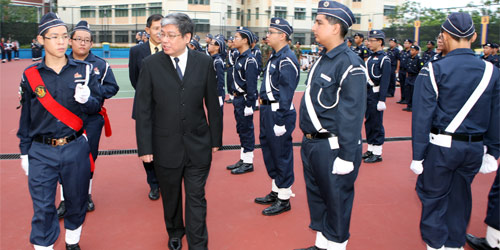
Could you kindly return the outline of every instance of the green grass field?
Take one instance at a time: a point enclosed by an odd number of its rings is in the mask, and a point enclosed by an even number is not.
[[[128,68],[113,68],[113,65],[128,65],[128,59],[108,59],[107,61],[109,62],[113,70],[115,77],[120,88],[119,92],[112,98],[133,98],[135,90],[133,88],[130,83],[128,72]],[[305,91],[305,84],[307,76],[307,72],[301,72],[299,84],[296,91]],[[261,82],[259,79],[258,86],[259,90]]]

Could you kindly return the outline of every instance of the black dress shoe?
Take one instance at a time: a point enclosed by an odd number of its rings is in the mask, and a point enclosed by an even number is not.
[[[182,242],[180,238],[172,238],[169,240],[169,244],[168,246],[170,250],[178,250],[182,249]]]
[[[257,105],[254,109],[254,111],[259,111],[260,109],[259,105],[258,107]]]
[[[78,243],[74,244],[67,244],[66,242],[66,250],[81,250],[81,249]]]
[[[470,234],[467,234],[466,237],[466,241],[472,249],[477,250],[497,250],[500,248],[492,248],[487,242],[485,238],[480,238]]]
[[[312,246],[307,248],[295,249],[296,250],[326,250],[326,249],[315,247],[317,246]]]
[[[270,216],[277,215],[290,210],[291,208],[290,200],[283,200],[278,198],[271,206],[263,210],[262,213],[263,215]]]
[[[87,210],[88,212],[96,210],[95,209],[95,205],[92,199],[91,194],[89,194],[88,203]]]
[[[273,204],[276,200],[278,195],[277,192],[272,191],[264,197],[261,197],[255,198],[254,202],[259,204],[266,205]]]
[[[412,108],[408,107],[402,109],[403,111],[412,112]]]
[[[400,104],[405,100],[400,99],[402,100],[397,101],[396,103]]]
[[[150,191],[148,197],[149,195],[149,199],[154,200],[158,200],[160,196],[159,191],[159,189],[157,188],[152,188]]]
[[[253,164],[243,163],[242,163],[238,168],[231,170],[231,174],[243,174],[249,172],[253,172],[254,170]]]
[[[243,160],[240,160],[234,164],[230,165],[226,167],[227,170],[231,170],[235,169],[239,167],[243,164]]]
[[[386,97],[394,97],[394,94],[387,94]]]
[[[364,160],[365,163],[372,163],[381,162],[382,160],[382,159],[381,155],[374,155],[373,153],[373,155],[365,159]]]
[[[373,152],[371,151],[366,151],[366,152],[362,154],[362,159],[365,159],[373,155]]]
[[[66,213],[65,202],[63,201],[61,201],[57,209],[57,215],[59,219],[64,218],[64,217]]]

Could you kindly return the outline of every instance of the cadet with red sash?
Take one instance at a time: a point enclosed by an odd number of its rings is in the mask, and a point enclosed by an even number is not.
[[[59,178],[65,183],[64,196],[66,200],[67,213],[64,220],[66,249],[80,249],[79,242],[83,223],[85,219],[88,198],[87,193],[89,182],[91,165],[89,144],[83,131],[83,122],[89,114],[94,114],[99,112],[102,100],[99,86],[90,64],[68,58],[65,54],[68,44],[69,37],[66,25],[53,13],[48,13],[42,17],[38,31],[38,41],[45,46],[46,54],[42,61],[27,68],[24,72],[21,83],[22,107],[19,129],[17,135],[20,139],[21,165],[28,176],[29,190],[32,198],[34,214],[32,221],[30,240],[35,249],[52,249],[60,233],[55,204],[55,195]]]

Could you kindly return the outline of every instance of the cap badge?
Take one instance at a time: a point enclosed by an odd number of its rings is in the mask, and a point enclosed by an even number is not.
[[[328,7],[329,6],[329,2],[327,1],[326,0],[323,4],[324,7]]]

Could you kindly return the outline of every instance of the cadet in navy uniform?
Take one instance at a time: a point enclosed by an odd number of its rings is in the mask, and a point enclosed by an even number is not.
[[[497,67],[500,67],[499,64],[499,59],[498,55],[494,55],[494,45],[490,43],[487,43],[483,45],[483,50],[484,56],[483,54],[482,59],[487,61],[490,62]]]
[[[352,51],[343,40],[349,28],[355,21],[353,13],[345,6],[335,1],[320,1],[315,22],[312,29],[317,42],[325,46],[321,56],[312,67],[307,78],[307,87],[300,104],[300,127],[304,135],[301,151],[311,222],[309,227],[317,232],[315,245],[306,249],[311,250],[324,249],[333,250],[345,250],[350,235],[349,228],[354,195],[354,183],[357,177],[361,159],[362,148],[361,141],[361,131],[366,105],[367,78],[363,60]]]
[[[435,43],[432,41],[428,41],[426,47],[427,45],[427,49],[424,53],[422,59],[424,63],[426,63],[430,61],[435,57],[433,56],[437,53],[434,50]]]
[[[213,38],[207,48],[213,60],[214,70],[216,72],[217,84],[217,90],[219,101],[219,105],[223,111],[223,106],[225,95],[225,84],[224,71],[225,67],[224,62],[221,56],[225,53],[226,48],[225,47],[225,43],[222,37]]]
[[[395,93],[396,81],[396,69],[398,68],[400,52],[399,48],[397,46],[397,41],[395,38],[391,38],[389,42],[389,44],[390,48],[388,49],[386,53],[389,58],[391,62],[391,73],[388,91],[387,93],[387,97],[393,97]]]
[[[410,39],[406,39],[403,44],[404,48],[405,49],[400,52],[400,56],[399,59],[400,61],[398,69],[396,71],[396,75],[398,75],[400,86],[401,95],[401,99],[396,103],[403,104],[407,104],[407,100],[408,98],[406,95],[406,79],[408,64],[408,60],[410,56],[410,48],[413,44],[413,41]]]
[[[226,83],[227,91],[229,94],[229,99],[225,102],[230,103],[232,103],[234,98],[233,94],[235,90],[231,89],[234,84],[233,73],[232,75],[233,71],[234,64],[236,60],[239,55],[238,49],[234,48],[233,44],[234,40],[234,36],[233,38],[232,36],[228,38],[228,49],[227,64],[227,68]]]
[[[267,33],[267,40],[273,51],[270,58],[267,63],[262,82],[260,92],[260,101],[261,105],[260,116],[260,140],[262,147],[262,152],[268,175],[272,178],[271,192],[264,197],[255,198],[255,202],[259,204],[273,204],[262,211],[263,215],[276,215],[291,209],[290,202],[290,198],[293,194],[291,188],[294,181],[292,137],[292,133],[295,128],[296,114],[292,101],[300,76],[298,60],[288,45],[293,29],[285,19],[277,17],[271,19],[270,27]]]
[[[410,57],[408,58],[407,65],[408,65],[407,69],[406,86],[405,90],[406,92],[405,96],[407,96],[407,107],[402,109],[405,111],[412,112],[412,99],[414,88],[415,81],[420,71],[424,64],[424,62],[419,55],[420,47],[416,45],[412,45],[410,49]]]
[[[93,67],[93,71],[98,79],[102,96],[102,100],[101,107],[104,103],[104,99],[108,99],[114,96],[118,92],[119,88],[113,73],[107,62],[103,59],[93,54],[90,49],[92,48],[93,44],[92,35],[90,27],[86,21],[80,21],[75,27],[70,36],[70,40],[72,51],[68,58],[89,62]],[[100,113],[91,115],[90,114],[84,122],[84,126],[91,150],[93,162],[97,161],[98,153],[99,143],[103,126],[104,126],[106,120],[106,136],[111,136],[111,130],[108,116],[105,108],[102,106]],[[87,211],[93,211],[95,207],[91,194],[94,169],[92,169],[91,174],[88,193],[88,204]],[[61,182],[61,202],[57,210],[59,218],[62,218],[66,212],[63,191],[63,186]]]
[[[354,51],[359,57],[365,61],[367,60],[370,55],[370,52],[367,47],[363,44],[364,35],[360,33],[356,33],[354,36],[354,39],[356,47],[355,47]]]
[[[208,47],[211,42],[213,39],[213,35],[211,34],[207,34],[205,38],[206,45],[204,51],[206,54],[210,56],[210,54],[208,50]]]
[[[66,207],[68,212],[64,220],[66,249],[80,249],[79,242],[83,223],[86,215],[90,174],[90,149],[86,136],[82,136],[83,132],[83,122],[89,114],[97,113],[100,109],[101,98],[100,88],[89,63],[68,58],[65,54],[68,44],[69,37],[67,27],[55,13],[48,13],[41,18],[37,38],[40,43],[45,46],[46,54],[41,62],[28,67],[24,72],[21,83],[22,109],[17,136],[20,138],[21,164],[28,177],[29,188],[33,203],[34,215],[32,221],[30,240],[35,249],[52,249],[60,231],[55,204],[55,197],[59,177],[66,185],[64,191],[67,203]]]
[[[257,80],[259,74],[257,60],[251,51],[250,46],[253,42],[254,37],[252,32],[247,27],[239,27],[234,37],[233,46],[239,51],[239,55],[236,60],[233,69],[233,78],[234,83],[232,87],[234,98],[233,102],[234,108],[234,114],[236,119],[237,133],[239,134],[241,146],[240,160],[234,164],[226,167],[233,174],[243,174],[254,170],[253,164],[255,141],[253,118],[253,114],[257,95]]]
[[[191,39],[188,45],[188,48],[192,50],[203,52],[203,48],[202,50],[201,46],[197,40],[193,39]]]
[[[251,45],[251,49],[252,53],[257,61],[258,67],[258,79],[260,79],[260,76],[263,70],[262,63],[262,53],[259,47],[258,45],[257,47],[257,42],[259,41],[259,37],[254,33],[252,33],[253,35],[253,42]],[[257,95],[255,99],[256,100],[255,107],[254,105],[254,110],[259,110],[259,106],[258,97]],[[257,92],[256,95],[258,94]]]
[[[410,167],[418,176],[416,190],[422,204],[420,227],[422,237],[427,245],[427,249],[463,249],[466,239],[466,229],[470,219],[472,203],[471,196],[471,182],[479,170],[496,170],[500,144],[499,128],[500,116],[500,72],[492,64],[475,57],[474,53],[470,48],[477,36],[472,19],[468,13],[451,13],[441,27],[443,38],[443,51],[446,56],[439,60],[427,63],[417,78],[413,98],[412,134],[413,160]]]
[[[368,79],[367,102],[365,126],[368,148],[362,157],[365,163],[373,163],[382,161],[382,148],[385,138],[385,132],[383,124],[383,112],[386,108],[385,102],[389,84],[391,72],[391,60],[383,50],[385,35],[382,30],[371,30],[369,34],[369,44],[370,48],[373,52],[366,62],[366,68],[368,72]]]

